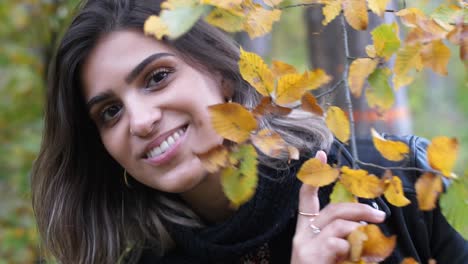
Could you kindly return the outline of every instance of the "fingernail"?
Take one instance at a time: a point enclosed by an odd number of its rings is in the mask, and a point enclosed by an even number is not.
[[[378,210],[374,210],[374,212],[375,216],[376,216],[380,219],[384,219],[386,216],[385,212]]]

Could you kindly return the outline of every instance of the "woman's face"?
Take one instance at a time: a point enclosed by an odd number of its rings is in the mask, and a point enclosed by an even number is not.
[[[85,62],[83,70],[84,95],[90,115],[96,124],[105,147],[112,157],[118,162],[135,178],[142,183],[153,188],[167,192],[182,193],[190,190],[202,181],[207,174],[196,154],[205,152],[216,145],[222,143],[222,139],[211,127],[207,106],[224,102],[220,74],[204,72],[187,64],[178,54],[163,44],[138,32],[130,31],[118,31],[108,34],[98,42]]]

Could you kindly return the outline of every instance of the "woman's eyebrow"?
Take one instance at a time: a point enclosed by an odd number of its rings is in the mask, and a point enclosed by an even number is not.
[[[151,55],[146,58],[135,67],[129,74],[125,79],[125,80],[129,85],[140,73],[140,72],[144,70],[146,66],[156,60],[160,59],[164,57],[170,56],[174,56],[174,54],[168,53],[156,53],[152,55]]]
[[[89,112],[93,106],[100,103],[100,102],[105,101],[112,97],[112,93],[110,92],[103,92],[91,98],[86,104],[86,108]]]

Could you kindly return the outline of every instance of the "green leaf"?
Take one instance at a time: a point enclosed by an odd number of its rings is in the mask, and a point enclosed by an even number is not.
[[[374,29],[371,33],[377,55],[386,59],[389,60],[392,55],[399,49],[401,42],[398,35],[398,27],[396,23],[391,24],[382,24]]]
[[[211,7],[206,5],[197,5],[195,6],[181,7],[171,10],[165,10],[161,11],[160,16],[164,23],[168,26],[169,32],[169,37],[172,39],[178,38],[185,33],[190,30],[200,17],[208,13],[211,9]]]
[[[369,76],[368,80],[370,87],[366,91],[366,96],[368,101],[369,107],[375,108],[380,111],[385,111],[390,109],[393,105],[395,100],[394,97],[394,93],[389,83],[389,77],[391,73],[390,69],[386,68],[378,68]]]
[[[330,196],[330,202],[333,203],[353,202],[357,201],[354,195],[346,189],[343,185],[343,184],[338,181],[337,181],[333,188],[333,190]]]
[[[447,6],[449,5],[441,5],[429,16],[433,19],[441,26],[447,29],[451,28],[450,24],[454,24],[458,22],[458,18],[459,19],[464,15],[463,13],[463,9],[457,6],[453,5]]]
[[[248,201],[254,194],[258,182],[257,167],[257,153],[255,149],[252,145],[248,144],[246,145],[241,145],[238,150],[231,153],[231,162],[237,166],[235,167],[229,167],[223,170],[221,174],[221,182],[224,192],[234,207],[237,207]]]
[[[466,239],[468,239],[468,169],[465,173],[464,177],[454,180],[446,192],[441,195],[440,204],[441,209],[443,214],[451,225],[453,227]]]

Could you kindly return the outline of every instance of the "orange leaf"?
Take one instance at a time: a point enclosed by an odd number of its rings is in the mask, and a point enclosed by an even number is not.
[[[255,116],[274,115],[288,115],[292,110],[292,109],[274,104],[271,97],[262,97],[261,101],[252,112]]]
[[[274,60],[272,62],[272,71],[274,75],[274,76],[279,77],[288,74],[292,74],[297,73],[297,71],[295,67],[282,61]]]
[[[468,60],[468,27],[466,26],[462,23],[457,23],[456,27],[450,32],[448,33],[447,38],[453,43],[457,45],[460,45],[460,58],[463,62]]]
[[[393,161],[399,161],[403,159],[409,152],[409,147],[405,143],[398,141],[393,141],[384,139],[379,133],[372,128],[371,131],[373,141],[374,145],[379,152],[387,159]]]
[[[239,67],[242,77],[248,82],[261,94],[265,96],[269,96],[273,90],[274,84],[274,77],[271,71],[260,56],[254,53],[244,51],[241,47],[240,52]]]
[[[400,17],[402,23],[408,27],[417,27],[420,21],[427,19],[425,15],[420,9],[416,8],[408,8],[400,10],[395,14]]]
[[[359,197],[364,198],[371,199],[379,196],[384,192],[383,184],[379,178],[372,174],[370,174],[366,171],[361,169],[356,170],[350,168],[346,166],[341,167],[341,176],[340,181],[350,192]]]
[[[442,191],[442,181],[440,177],[431,173],[426,172],[420,176],[415,185],[419,207],[420,210],[431,210],[435,208],[437,199],[439,195]]]
[[[386,171],[383,178],[384,179],[385,187],[386,187],[384,193],[385,198],[393,205],[397,206],[398,207],[402,207],[407,205],[411,202],[404,195],[402,184],[402,183],[399,177],[393,176],[390,170],[386,170]]]
[[[229,154],[228,149],[221,145],[219,145],[215,147],[204,153],[199,154],[197,155],[198,157],[201,161],[204,167],[209,173],[213,173],[217,172],[221,169],[224,168],[229,165]]]
[[[297,174],[297,177],[304,183],[312,186],[319,187],[327,185],[331,183],[336,180],[339,175],[339,170],[338,170],[323,162],[316,158],[311,158],[304,163],[301,168]]]
[[[403,261],[399,264],[420,264],[414,259],[415,258],[410,257],[403,259]]]
[[[284,140],[277,132],[267,129],[263,129],[257,133],[251,136],[252,143],[262,152],[266,155],[275,158],[280,158],[283,156],[289,156],[289,152],[288,145]]]
[[[326,118],[326,122],[327,126],[337,138],[341,141],[345,143],[349,140],[350,134],[350,124],[348,118],[344,112],[338,107],[334,106],[331,106],[327,111]]]
[[[431,68],[435,72],[445,76],[449,73],[447,71],[447,67],[450,57],[450,49],[446,46],[445,46],[441,40],[437,40],[425,45],[424,45],[421,51],[421,56],[423,64],[427,67]]]
[[[343,8],[345,17],[347,21],[354,29],[359,30],[364,30],[367,28],[368,24],[368,17],[366,1],[360,0],[342,0],[343,2]]]
[[[369,260],[373,262],[380,262],[387,258],[393,251],[396,245],[396,236],[394,235],[387,237],[383,234],[378,226],[373,224],[361,226],[357,228],[364,231],[368,238],[363,245],[362,259],[367,262]]]
[[[216,132],[223,137],[237,143],[241,143],[245,141],[249,138],[251,132],[257,128],[257,124],[256,120],[252,114],[246,109],[242,105],[235,103],[224,103],[226,104],[221,104],[209,106],[209,111],[211,115],[211,119],[212,125]]]
[[[427,149],[427,155],[430,166],[435,169],[440,171],[445,177],[454,178],[456,177],[452,172],[458,154],[459,144],[457,138],[450,138],[441,136],[433,138],[430,144]]]
[[[329,0],[328,1],[324,1],[322,2],[326,5],[323,8],[324,21],[323,19],[322,24],[326,25],[336,18],[340,13],[342,9],[342,1],[344,0]]]
[[[385,12],[386,7],[390,1],[391,0],[368,0],[368,4],[370,9],[376,14],[382,17]]]
[[[361,95],[364,84],[368,76],[374,71],[378,64],[377,60],[366,58],[358,58],[351,63],[349,70],[348,82],[349,82],[350,89],[354,97],[359,98]]]
[[[349,259],[353,262],[355,262],[360,261],[364,245],[364,243],[368,238],[367,234],[361,229],[357,228],[351,232],[347,237],[347,241],[349,242],[350,248],[349,255]]]
[[[313,113],[320,116],[323,116],[324,113],[323,110],[318,103],[316,99],[311,93],[307,92],[303,95],[301,102],[301,106],[303,110]]]

